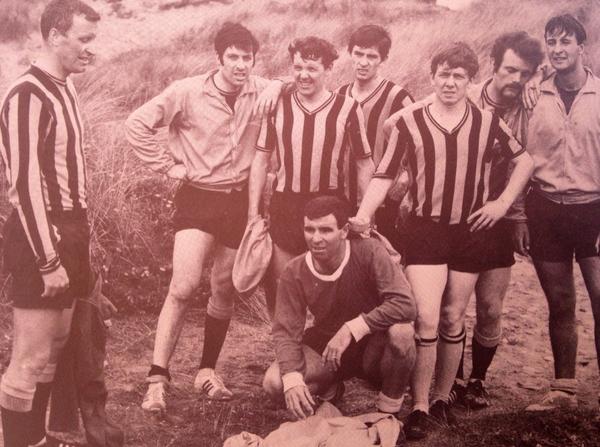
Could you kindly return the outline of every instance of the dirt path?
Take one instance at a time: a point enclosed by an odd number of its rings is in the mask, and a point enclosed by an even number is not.
[[[128,446],[220,446],[228,436],[244,431],[254,432],[264,436],[287,418],[285,412],[267,401],[260,388],[262,374],[274,357],[266,325],[251,325],[238,319],[233,325],[225,346],[219,369],[238,398],[230,403],[216,403],[198,399],[192,385],[201,348],[200,328],[204,317],[202,312],[194,312],[189,317],[172,364],[175,387],[170,397],[169,419],[160,421],[146,416],[139,407],[144,389],[142,382],[147,370],[150,357],[155,322],[149,317],[136,317],[118,321],[110,341],[108,375],[110,390],[110,413],[121,421],[128,431]],[[506,304],[503,343],[491,368],[488,379],[494,404],[489,410],[472,414],[460,413],[461,419],[476,420],[500,413],[513,413],[521,409],[545,390],[552,376],[552,360],[548,338],[546,305],[532,266],[524,260],[519,260],[513,271],[513,277]],[[580,396],[585,406],[595,406],[598,376],[593,343],[593,329],[590,305],[578,273],[577,287],[579,299],[577,309],[580,339],[578,361],[578,376],[581,382]],[[363,382],[352,381],[340,406],[344,413],[349,415],[372,410],[375,391],[366,388]],[[451,432],[445,431],[426,442],[411,444],[415,446],[460,445]],[[470,328],[474,315],[474,306],[470,305],[468,314]],[[470,371],[470,357],[465,366]]]

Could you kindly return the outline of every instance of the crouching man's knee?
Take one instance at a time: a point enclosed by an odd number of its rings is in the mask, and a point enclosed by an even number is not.
[[[263,388],[269,397],[275,401],[281,401],[283,398],[283,384],[281,378],[279,367],[277,362],[273,362],[267,370],[263,379]]]
[[[388,328],[388,341],[389,347],[393,350],[395,354],[401,357],[410,356],[414,356],[415,352],[415,331],[412,323],[397,323]]]

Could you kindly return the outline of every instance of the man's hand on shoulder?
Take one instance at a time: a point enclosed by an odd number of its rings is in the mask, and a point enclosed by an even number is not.
[[[332,371],[337,371],[341,365],[341,357],[352,341],[352,334],[349,327],[344,324],[332,338],[328,343],[322,355],[322,360],[324,365],[329,367]]]
[[[69,285],[69,279],[65,270],[61,264],[57,269],[47,273],[42,274],[42,277],[44,285],[44,291],[42,295],[43,298],[52,298],[62,293],[68,289]]]
[[[541,95],[541,90],[540,86],[542,81],[548,77],[548,71],[549,71],[547,66],[542,66],[538,68],[538,69],[524,86],[521,95],[522,102],[526,109],[530,111],[534,109]]]
[[[286,405],[287,408],[296,419],[303,419],[314,414],[314,408],[316,404],[307,386],[305,385],[297,385],[287,390],[284,394]]]
[[[371,221],[364,217],[358,215],[353,217],[349,218],[349,225],[350,231],[359,235],[364,238],[369,238],[370,236],[371,225]]]
[[[255,116],[263,116],[272,112],[275,108],[284,85],[283,81],[275,80],[274,81],[270,81],[266,88],[260,93],[253,108],[253,112]]]

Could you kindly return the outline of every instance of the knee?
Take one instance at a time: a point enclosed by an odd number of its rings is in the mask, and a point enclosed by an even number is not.
[[[477,321],[476,323],[479,331],[483,334],[492,333],[497,333],[501,326],[502,316],[502,306],[486,306],[479,309],[477,313]]]
[[[403,357],[415,350],[415,332],[412,324],[405,323],[403,324],[395,324],[388,329],[388,343],[392,350],[398,355]]]
[[[439,323],[439,314],[419,312],[417,315],[416,322],[415,321],[416,332],[419,337],[428,339],[435,338],[437,334]]]
[[[440,321],[439,325],[440,331],[450,334],[455,334],[461,331],[464,326],[464,320],[465,316],[463,312],[459,309],[452,307],[447,307],[442,309],[440,317]]]
[[[266,393],[271,399],[276,400],[280,399],[283,394],[283,384],[280,376],[279,369],[276,364],[272,364],[267,370],[263,379],[262,385],[263,389]]]
[[[38,381],[38,378],[44,374],[45,370],[51,359],[51,349],[46,350],[42,350],[35,352],[30,352],[11,361],[11,368],[19,374],[23,378],[29,380],[30,379],[34,381],[34,383]]]
[[[189,301],[192,297],[198,286],[189,282],[172,281],[169,288],[167,299],[169,299],[173,304],[182,306],[187,307]]]

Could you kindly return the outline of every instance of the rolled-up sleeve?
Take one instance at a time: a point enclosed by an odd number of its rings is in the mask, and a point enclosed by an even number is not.
[[[175,82],[160,94],[140,107],[130,114],[125,123],[125,130],[126,138],[133,148],[136,155],[146,166],[155,171],[164,173],[177,163],[166,145],[159,141],[157,134],[159,129],[170,125],[178,114],[181,114],[183,101],[178,82]]]

